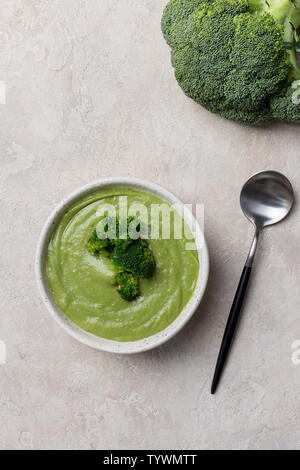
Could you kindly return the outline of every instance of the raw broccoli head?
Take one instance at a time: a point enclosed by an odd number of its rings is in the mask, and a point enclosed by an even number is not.
[[[114,249],[110,256],[113,263],[118,269],[123,269],[130,272],[134,275],[139,278],[148,278],[152,276],[154,272],[155,268],[155,260],[152,252],[146,240],[137,239],[133,241],[125,250],[117,247]]]
[[[127,272],[119,272],[116,276],[116,280],[118,284],[118,289],[117,289],[120,295],[124,300],[128,301],[132,301],[134,300],[140,295],[138,279],[131,273]]]
[[[295,95],[294,82],[300,79],[300,71],[296,63],[295,50],[300,45],[296,31],[300,23],[300,0],[171,0],[164,10],[162,21],[162,30],[165,38],[171,49],[171,57],[178,83],[186,94],[207,109],[224,117],[248,125],[261,123],[273,118],[286,121],[300,122],[300,101],[290,99]]]

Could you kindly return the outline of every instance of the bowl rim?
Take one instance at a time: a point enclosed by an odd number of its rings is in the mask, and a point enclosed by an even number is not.
[[[197,284],[189,302],[175,320],[164,330],[150,337],[135,341],[125,342],[110,340],[94,335],[80,328],[68,318],[56,304],[47,283],[45,272],[46,253],[52,234],[64,213],[78,200],[99,189],[111,186],[120,186],[129,187],[152,194],[170,204],[175,204],[182,208],[184,203],[172,193],[158,184],[141,178],[125,177],[107,177],[85,185],[74,191],[56,206],[46,221],[42,229],[38,240],[35,263],[35,270],[37,283],[40,295],[48,311],[58,324],[72,337],[82,343],[95,349],[118,354],[133,354],[150,350],[156,348],[172,338],[184,327],[198,308],[205,292],[209,274],[209,254],[204,234],[192,212],[185,206],[183,219],[190,226],[197,227],[197,235],[195,239],[199,260],[199,270]]]

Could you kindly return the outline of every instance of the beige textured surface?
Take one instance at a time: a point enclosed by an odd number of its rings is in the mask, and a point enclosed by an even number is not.
[[[169,51],[160,34],[160,16],[166,0],[0,0],[0,78],[7,84],[7,105],[0,105],[0,166],[1,296],[0,339],[7,344],[7,364],[0,366],[0,448],[11,449],[166,448],[255,449],[300,448],[300,401],[299,390],[300,368],[292,363],[292,342],[300,337],[299,305],[300,301],[300,217],[298,205],[287,222],[266,231],[246,309],[221,389],[214,398],[209,393],[215,361],[228,312],[252,234],[252,228],[240,213],[238,196],[241,185],[255,171],[272,168],[280,170],[290,177],[296,190],[300,191],[299,145],[299,126],[276,124],[258,129],[242,127],[210,114],[184,96],[174,80],[169,58]],[[133,357],[116,357],[91,350],[68,337],[52,320],[37,295],[34,274],[34,258],[37,239],[44,221],[56,203],[73,190],[95,179],[113,175],[128,175],[148,178],[163,185],[187,202],[204,203],[206,212],[205,231],[210,249],[212,264],[209,287],[200,311],[178,337],[156,351]]]

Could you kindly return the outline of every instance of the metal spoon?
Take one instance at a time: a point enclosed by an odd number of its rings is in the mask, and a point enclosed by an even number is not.
[[[225,330],[217,362],[211,389],[211,393],[214,394],[218,385],[226,359],[237,325],[246,292],[261,231],[267,226],[275,224],[281,221],[288,215],[292,208],[294,201],[294,195],[292,186],[288,179],[283,175],[275,171],[264,171],[253,176],[248,180],[241,191],[240,200],[241,207],[245,215],[255,225],[255,235],[252,244],[236,293]]]

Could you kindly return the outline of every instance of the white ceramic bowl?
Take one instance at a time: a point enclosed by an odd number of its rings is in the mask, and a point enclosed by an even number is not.
[[[119,342],[105,339],[94,335],[81,329],[69,319],[65,315],[56,304],[54,299],[48,287],[45,272],[45,265],[47,248],[53,232],[61,218],[71,205],[93,191],[107,187],[121,185],[150,193],[171,204],[177,204],[177,207],[182,207],[183,203],[167,190],[154,183],[140,179],[123,177],[117,177],[103,179],[95,183],[82,187],[61,202],[55,209],[48,219],[42,230],[38,244],[36,259],[36,276],[41,296],[47,308],[53,317],[66,332],[79,341],[95,349],[122,354],[132,354],[152,349],[166,342],[181,330],[197,309],[204,294],[207,283],[209,271],[209,256],[204,236],[197,222],[191,212],[185,209],[184,218],[190,227],[198,225],[196,243],[199,259],[199,275],[197,285],[190,301],[173,323],[159,333],[144,339],[132,342]]]

